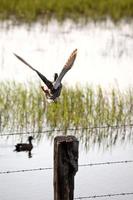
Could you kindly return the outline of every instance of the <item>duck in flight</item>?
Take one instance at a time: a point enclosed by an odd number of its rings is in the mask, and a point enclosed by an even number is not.
[[[44,83],[45,84],[47,88],[45,90],[44,86],[41,86],[42,89],[45,94],[47,99],[49,100],[53,100],[51,101],[56,102],[57,98],[60,96],[62,87],[62,82],[61,84],[62,79],[66,73],[70,70],[74,63],[75,59],[77,55],[77,49],[75,49],[71,54],[68,59],[62,70],[59,75],[59,77],[57,73],[54,74],[54,82],[49,81],[48,79],[37,70],[34,68],[23,59],[21,57],[14,53],[15,56],[25,64],[38,74],[38,75]]]

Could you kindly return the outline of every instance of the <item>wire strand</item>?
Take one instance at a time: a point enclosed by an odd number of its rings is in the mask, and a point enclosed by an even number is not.
[[[85,167],[92,166],[105,165],[118,164],[131,163],[133,163],[133,160],[126,160],[122,161],[112,161],[104,162],[92,163],[84,164],[80,164],[79,167]]]
[[[13,170],[9,171],[11,170],[0,172],[0,176],[2,174],[6,174],[17,173],[26,172],[39,171],[50,170],[54,168],[51,167],[47,167],[45,168],[41,168],[27,169]]]
[[[98,195],[86,196],[78,197],[74,198],[75,200],[78,199],[76,200],[80,199],[78,200],[87,199],[100,198],[107,197],[120,196],[133,195],[133,192],[123,192],[121,193],[107,194]]]
[[[80,163],[79,167],[89,167],[103,165],[119,164],[133,163],[133,160],[126,160],[122,161],[111,161],[107,162],[95,163],[81,164]],[[50,167],[44,167],[46,168],[42,167],[44,168],[39,168],[27,169],[13,170],[2,171],[1,170],[0,175],[5,174],[17,173],[26,172],[38,171],[51,170],[54,168]]]
[[[115,128],[117,129],[129,127],[132,128],[133,126],[133,124],[123,124],[119,125],[110,125],[100,126],[86,127],[82,128],[84,127],[74,128],[69,128],[66,130],[71,131],[87,130],[99,129],[112,128],[112,129]],[[6,134],[7,133],[3,134],[0,134],[0,136],[4,136],[19,135],[27,135],[32,133],[35,134],[33,133],[38,133],[42,134],[43,133],[56,132],[60,132],[62,131],[63,133],[64,129],[50,129],[48,130],[42,130],[41,132],[35,131],[19,132],[10,133]]]

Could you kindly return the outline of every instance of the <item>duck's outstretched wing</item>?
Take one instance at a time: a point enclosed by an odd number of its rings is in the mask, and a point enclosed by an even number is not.
[[[26,65],[32,69],[32,70],[36,72],[38,71],[34,68],[22,58],[16,54],[14,53],[15,56]]]
[[[50,81],[43,75],[37,70],[34,68],[22,58],[16,54],[14,53],[15,56],[26,65],[29,67],[38,74],[41,79],[46,85],[49,89],[53,89],[53,85],[51,81]]]
[[[67,72],[68,71],[69,71],[74,63],[77,53],[77,49],[75,49],[71,54],[66,63],[58,77],[55,83],[54,84],[54,89],[57,89],[61,83],[61,81],[64,76]]]

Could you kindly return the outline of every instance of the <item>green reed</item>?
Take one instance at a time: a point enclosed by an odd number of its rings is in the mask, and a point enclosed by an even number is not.
[[[41,132],[44,128],[62,129],[66,132],[70,128],[81,128],[105,126],[119,125],[130,124],[133,122],[133,91],[132,87],[127,90],[122,92],[118,89],[115,88],[107,90],[102,89],[100,86],[94,88],[89,86],[82,88],[78,86],[74,88],[70,87],[64,87],[58,102],[56,103],[47,103],[44,96],[39,84],[35,85],[32,83],[25,85],[20,83],[10,82],[0,82],[0,128],[1,132],[9,130],[10,131],[14,130],[21,131],[27,131],[29,130]]]
[[[16,19],[20,21],[31,22],[36,21],[40,17],[42,21],[46,21],[52,18],[55,18],[61,21],[67,18],[69,18],[75,21],[77,21],[80,19],[90,20],[88,19],[96,20],[104,20],[108,18],[109,17],[115,21],[116,21],[120,20],[124,18],[129,19],[133,17],[133,1],[131,0],[92,0],[62,0],[47,0],[49,1],[43,0],[0,0],[0,18],[1,20],[6,19],[11,19],[14,21]]]
[[[38,129],[39,129],[40,123],[45,113],[41,110],[45,109],[44,105],[41,105],[41,102],[43,102],[43,99],[38,91],[38,86],[37,88],[31,84],[29,84],[28,88],[24,85],[13,82],[12,83],[8,82],[4,82],[6,83],[0,83],[0,97],[1,101],[0,105],[1,121],[1,129],[9,127],[11,129],[23,130],[32,128],[36,128],[36,124]]]

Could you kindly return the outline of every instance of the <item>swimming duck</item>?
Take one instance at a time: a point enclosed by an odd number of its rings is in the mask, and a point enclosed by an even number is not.
[[[27,151],[31,152],[32,148],[33,148],[33,144],[32,143],[33,138],[34,137],[30,136],[28,138],[29,143],[19,143],[14,146],[16,147],[15,151],[19,152],[23,151]]]
[[[38,75],[44,83],[45,84],[47,88],[45,90],[44,86],[41,86],[41,88],[45,94],[47,99],[52,101],[55,102],[56,102],[57,98],[60,96],[62,87],[62,82],[61,84],[62,79],[67,72],[68,71],[69,71],[74,63],[77,53],[77,49],[75,49],[71,54],[68,59],[62,70],[59,75],[59,77],[57,73],[54,74],[54,82],[49,81],[48,79],[37,70],[34,68],[23,59],[21,57],[14,53],[15,56],[25,64],[38,74]]]

